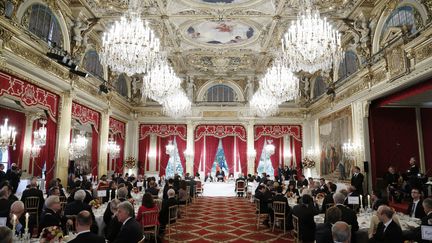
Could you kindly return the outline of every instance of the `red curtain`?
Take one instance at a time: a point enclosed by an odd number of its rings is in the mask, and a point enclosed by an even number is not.
[[[24,113],[9,109],[0,107],[0,125],[3,125],[6,118],[8,119],[8,125],[15,127],[15,131],[17,132],[15,139],[15,150],[13,150],[13,147],[9,147],[9,165],[12,163],[16,163],[19,168],[23,167],[22,166],[22,158],[23,154],[24,140],[26,124],[26,117]]]
[[[94,126],[92,124],[92,139],[91,158],[91,168],[92,168],[91,172],[94,176],[98,175],[98,160],[99,142],[99,135]]]
[[[395,166],[398,171],[406,171],[408,168],[408,162],[411,157],[419,158],[419,152],[415,108],[383,108],[372,105],[370,110],[369,123],[370,136],[371,156],[371,168],[373,181],[375,182],[376,178],[384,175],[390,165]]]
[[[184,173],[186,173],[186,160],[184,154],[185,149],[186,151],[187,141],[182,139],[178,136],[175,136],[176,141],[180,158]]]
[[[432,108],[422,108],[421,111],[421,117],[422,129],[423,139],[424,151],[426,170],[428,176],[432,175],[432,144],[432,125],[431,127],[432,121]]]
[[[279,138],[268,138],[268,140],[272,140],[272,142],[275,147],[275,151],[273,155],[270,158],[272,162],[272,165],[274,169],[274,174],[276,177],[278,169],[280,163],[281,165],[283,161],[283,137]]]
[[[256,172],[259,164],[260,159],[264,144],[266,140],[266,136],[261,136],[259,139],[255,140],[254,146],[255,148],[256,153],[255,160],[254,172]]]
[[[235,156],[234,155],[234,136],[228,136],[223,138],[222,139],[222,144],[228,168],[229,168],[229,173],[234,173],[234,160]]]
[[[148,155],[150,147],[150,136],[148,136],[143,139],[139,140],[139,152],[138,156],[139,160],[139,174],[144,175],[146,170],[147,172],[149,169]]]
[[[211,170],[211,169],[216,156],[219,140],[219,138],[212,136],[205,136],[205,155],[204,159],[205,169],[204,173],[206,174],[212,171]]]
[[[169,159],[169,155],[166,152],[166,146],[173,137],[171,136],[166,137],[162,137],[158,136],[157,139],[157,155],[156,170],[159,171],[159,175],[165,175],[165,172],[167,164]]]
[[[295,162],[294,160],[294,156],[292,156],[293,165],[295,164],[299,176],[301,172],[300,167],[301,169],[302,151],[302,142],[295,139],[293,138],[295,137],[291,137],[291,151],[293,151],[293,147],[295,151]]]
[[[204,154],[205,146],[204,148],[205,142],[205,137],[203,137],[197,141],[195,141],[194,148],[194,175],[197,171],[198,172],[204,168],[204,166],[203,164],[205,160],[204,159]],[[202,168],[199,167],[201,166]],[[203,176],[205,176],[204,174]]]
[[[241,168],[241,171],[244,175],[246,175],[248,171],[247,170],[247,142],[240,139],[241,138],[235,137],[235,140],[237,148],[238,161],[237,170],[239,170],[240,172],[239,168]]]
[[[48,118],[47,121],[46,128],[47,126],[47,134],[46,145],[41,149],[45,152],[44,153],[46,164],[46,181],[50,181],[54,178],[55,158],[56,147],[57,141],[56,142],[57,134],[57,123],[52,120],[53,119]]]
[[[110,170],[114,170],[115,173],[121,173],[123,172],[124,152],[124,140],[119,132],[115,134],[111,135],[112,138],[120,148],[119,157],[115,159],[110,158],[108,153],[108,165],[107,169]]]

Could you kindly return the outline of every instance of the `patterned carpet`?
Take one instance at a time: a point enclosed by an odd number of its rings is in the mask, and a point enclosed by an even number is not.
[[[217,242],[240,242],[244,243],[251,242],[293,242],[289,232],[284,235],[283,230],[275,229],[275,232],[271,232],[271,228],[261,225],[259,230],[256,229],[255,212],[254,204],[250,203],[247,199],[232,197],[199,197],[194,203],[188,206],[187,217],[183,214],[171,231],[171,241],[168,241],[168,231],[167,231],[163,242],[192,242],[196,243]]]

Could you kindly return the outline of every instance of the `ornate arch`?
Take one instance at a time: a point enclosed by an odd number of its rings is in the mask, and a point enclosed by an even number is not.
[[[48,7],[56,18],[59,24],[62,33],[63,39],[63,49],[70,53],[70,41],[70,37],[67,24],[63,15],[59,9],[52,9],[51,6],[46,3],[46,1],[40,0],[29,0],[24,2],[18,7],[17,14],[17,19],[20,24],[24,15],[28,8],[35,4],[40,4],[45,6]]]
[[[199,102],[206,102],[205,97],[206,94],[208,90],[212,87],[216,85],[225,85],[233,89],[237,97],[237,101],[240,102],[244,102],[245,100],[242,88],[236,83],[232,81],[225,81],[221,82],[212,80],[214,81],[209,81],[204,84],[204,85],[200,87],[197,93],[196,100]]]
[[[410,6],[414,8],[414,9],[418,11],[423,21],[423,24],[426,24],[428,17],[428,12],[424,5],[415,0],[404,0],[398,4],[394,10],[390,11],[390,9],[386,8],[382,13],[380,17],[374,32],[372,47],[372,54],[373,54],[377,53],[380,49],[381,36],[385,23],[387,19],[391,14],[394,11],[401,7],[406,6]]]

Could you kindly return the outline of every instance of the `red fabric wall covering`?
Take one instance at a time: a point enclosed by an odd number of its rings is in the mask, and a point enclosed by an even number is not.
[[[424,153],[425,157],[426,172],[427,172],[428,176],[432,176],[432,108],[422,108],[421,111],[422,135],[423,134]]]
[[[91,152],[91,168],[92,168],[91,172],[93,176],[97,176],[98,174],[98,161],[99,153],[98,155],[99,147],[99,134],[94,126],[92,124],[92,142],[91,147],[92,145]]]
[[[371,106],[369,120],[371,152],[371,164],[372,178],[375,183],[377,177],[382,178],[390,165],[395,166],[398,171],[406,171],[408,168],[408,162],[411,157],[419,158],[419,153],[415,108],[381,108],[374,105]]]
[[[19,168],[22,168],[22,161],[24,142],[26,123],[26,117],[24,113],[6,108],[0,107],[0,125],[3,125],[6,118],[8,119],[8,125],[15,127],[15,131],[17,132],[15,139],[16,146],[14,151],[13,147],[9,147],[9,165],[12,163],[16,163]]]
[[[149,160],[148,156],[150,145],[150,136],[148,136],[141,140],[139,140],[139,153],[138,157],[139,163],[139,174],[142,175],[147,171],[149,170],[149,165],[148,160]]]

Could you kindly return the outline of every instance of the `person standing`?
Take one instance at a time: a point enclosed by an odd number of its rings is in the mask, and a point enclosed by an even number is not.
[[[363,186],[364,176],[361,172],[360,174],[360,168],[357,166],[356,165],[353,169],[353,174],[351,180],[351,185],[355,187],[357,192],[359,195],[363,195]]]
[[[13,193],[14,194],[15,194],[18,188],[18,186],[20,182],[21,172],[22,174],[21,169],[20,171],[15,163],[11,163],[11,168],[7,170],[6,175],[7,181],[8,179],[12,187]]]
[[[2,182],[6,180],[6,173],[4,171],[5,167],[3,163],[0,163],[0,184],[2,184]]]

